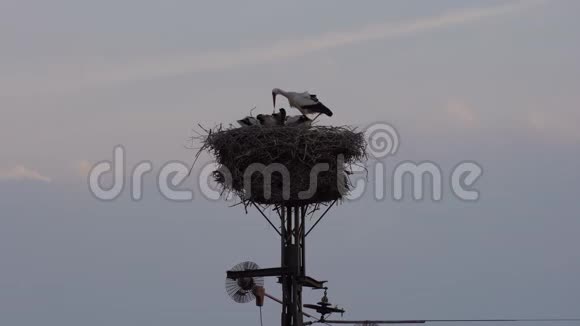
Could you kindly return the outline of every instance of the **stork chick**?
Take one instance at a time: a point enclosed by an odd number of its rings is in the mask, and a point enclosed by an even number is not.
[[[273,115],[269,115],[259,114],[256,118],[262,126],[268,126],[266,127],[276,126],[277,124],[277,120]]]
[[[312,120],[308,118],[309,117],[302,115],[298,115],[300,116],[291,116],[287,118],[286,124],[287,126],[296,127],[302,127],[309,128],[312,124]]]
[[[240,124],[241,127],[247,127],[260,125],[260,123],[256,118],[249,116],[245,118],[240,120],[237,120],[238,124]]]
[[[284,126],[286,121],[286,111],[284,108],[280,108],[279,111],[279,113],[273,113],[272,115],[276,120],[276,124],[280,126]]]

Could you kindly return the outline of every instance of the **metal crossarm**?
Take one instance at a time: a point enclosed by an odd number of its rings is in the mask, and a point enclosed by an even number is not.
[[[239,271],[227,271],[226,274],[227,278],[233,279],[237,279],[247,277],[261,277],[280,276],[289,274],[289,270],[286,268],[268,268],[264,269],[249,270]]]

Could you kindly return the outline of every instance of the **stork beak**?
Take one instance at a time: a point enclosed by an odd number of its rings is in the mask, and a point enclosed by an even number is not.
[[[275,108],[276,97],[276,93],[272,92],[273,107]]]

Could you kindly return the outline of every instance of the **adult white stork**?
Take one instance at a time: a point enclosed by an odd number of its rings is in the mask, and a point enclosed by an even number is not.
[[[311,94],[307,92],[297,93],[299,92],[288,92],[278,88],[274,88],[272,91],[273,104],[275,108],[276,98],[277,95],[281,95],[287,98],[290,106],[295,108],[299,110],[303,115],[319,113],[317,114],[324,114],[328,116],[332,116],[333,115],[332,111],[320,102],[315,94]]]

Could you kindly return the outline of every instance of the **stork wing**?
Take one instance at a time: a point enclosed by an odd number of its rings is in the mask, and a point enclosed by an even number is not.
[[[316,95],[312,95],[307,92],[303,92],[305,93],[296,93],[296,94],[293,99],[296,105],[300,107],[303,107],[315,105],[319,103],[316,97]]]

